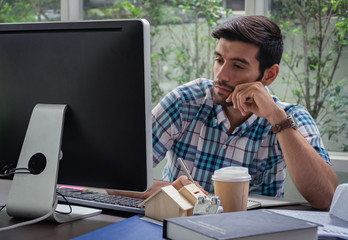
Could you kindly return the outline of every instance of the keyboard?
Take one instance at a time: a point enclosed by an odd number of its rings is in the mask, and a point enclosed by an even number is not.
[[[67,199],[70,204],[75,204],[88,207],[98,208],[103,210],[105,209],[121,211],[140,214],[145,214],[145,207],[137,207],[144,199],[139,199],[127,197],[112,195],[106,194],[108,193],[103,193],[95,192],[87,190],[80,190],[65,188],[57,188],[57,192],[60,194],[57,194],[58,200],[62,203],[67,203],[61,195],[62,195]]]

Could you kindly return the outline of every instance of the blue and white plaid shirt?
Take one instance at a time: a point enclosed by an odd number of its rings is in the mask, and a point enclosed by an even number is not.
[[[286,175],[286,166],[282,152],[276,136],[271,129],[271,125],[266,119],[251,115],[243,124],[236,128],[230,136],[226,134],[231,125],[221,106],[213,103],[213,86],[211,80],[198,79],[179,87],[168,94],[152,111],[153,143],[153,156],[154,166],[158,164],[165,156],[168,150],[169,158],[162,174],[162,180],[173,181],[184,174],[177,159],[180,157],[185,159],[193,177],[207,192],[213,192],[213,184],[211,177],[216,169],[229,166],[240,166],[247,167],[251,176],[250,187],[250,193],[282,197],[284,193],[283,185]],[[280,102],[278,98],[273,97],[275,102],[289,114],[294,114],[298,124],[298,130],[322,157],[326,161],[330,163],[329,156],[323,145],[319,132],[313,119],[304,107]]]

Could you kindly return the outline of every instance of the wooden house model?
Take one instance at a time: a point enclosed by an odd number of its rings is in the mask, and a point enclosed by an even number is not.
[[[153,218],[162,221],[166,218],[176,217],[191,216],[193,212],[194,205],[198,196],[203,194],[198,187],[193,184],[185,186],[178,191],[171,185],[163,187],[154,193],[140,204],[139,207],[146,205],[145,206],[145,216]]]

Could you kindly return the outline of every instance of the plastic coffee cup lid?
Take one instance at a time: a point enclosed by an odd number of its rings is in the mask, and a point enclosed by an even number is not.
[[[235,182],[239,182],[248,181],[252,178],[251,177],[248,172],[248,168],[242,167],[226,167],[214,171],[212,178],[213,181]]]

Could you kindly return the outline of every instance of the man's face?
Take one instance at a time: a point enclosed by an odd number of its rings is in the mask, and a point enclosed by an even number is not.
[[[213,99],[216,104],[226,106],[226,99],[233,91],[238,84],[257,81],[261,81],[263,74],[260,74],[259,69],[259,62],[256,58],[260,48],[252,44],[239,41],[229,41],[223,38],[220,38],[215,50],[215,61],[213,69],[214,73],[214,92]]]

